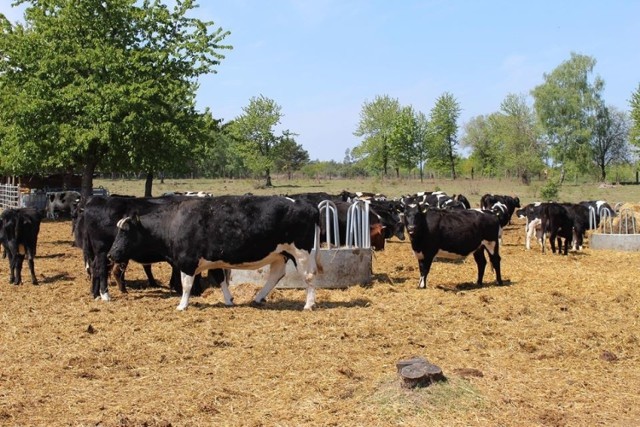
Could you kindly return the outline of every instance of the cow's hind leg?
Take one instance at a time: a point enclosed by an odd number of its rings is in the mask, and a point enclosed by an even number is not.
[[[487,262],[484,253],[484,248],[482,247],[476,250],[473,255],[477,265],[478,271],[478,275],[476,284],[481,287],[483,277]]]
[[[496,276],[496,281],[498,285],[503,285],[503,282],[501,276],[501,271],[500,267],[501,257],[500,258],[498,247],[496,247],[494,252],[489,251],[489,258],[493,269],[494,269]]]
[[[210,270],[208,275],[213,276],[217,282],[219,282],[223,295],[224,301],[225,306],[234,306],[233,297],[229,289],[229,281],[231,273],[231,269],[218,269],[214,270]]]
[[[33,285],[38,285],[38,281],[35,272],[34,258],[30,255],[28,258],[28,263],[31,276],[31,280]]]
[[[266,298],[281,279],[285,275],[286,265],[286,260],[287,260],[285,256],[278,257],[274,262],[273,261],[270,265],[269,275],[265,284],[259,292],[255,295],[254,302],[257,304],[263,304],[266,300]]]

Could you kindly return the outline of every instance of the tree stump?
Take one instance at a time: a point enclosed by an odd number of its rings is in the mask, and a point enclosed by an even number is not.
[[[440,367],[432,364],[425,359],[420,357],[407,359],[396,362],[397,369],[399,374],[402,379],[402,386],[406,388],[425,387],[437,381],[445,381],[446,379]]]

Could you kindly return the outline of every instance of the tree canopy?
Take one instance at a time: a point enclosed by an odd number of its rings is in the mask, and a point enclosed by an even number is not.
[[[214,23],[188,17],[188,13],[198,5],[192,0],[178,1],[172,9],[157,0],[21,0],[16,4],[27,4],[24,23],[13,24],[0,15],[0,140],[1,168],[5,173],[14,174],[43,170],[69,172],[82,171],[85,196],[91,190],[93,173],[100,167],[112,170],[141,170],[151,173],[158,170],[180,168],[190,156],[201,135],[197,129],[202,119],[194,107],[198,76],[214,72],[224,57],[220,52],[231,47],[221,44],[230,32],[214,27]]]
[[[532,90],[535,110],[549,142],[552,159],[564,169],[569,163],[581,171],[586,171],[590,165],[591,154],[590,143],[594,127],[595,113],[602,99],[601,94],[604,87],[604,82],[598,75],[590,79],[596,60],[589,56],[572,53],[570,59],[562,63],[549,74],[544,73],[544,82]]]

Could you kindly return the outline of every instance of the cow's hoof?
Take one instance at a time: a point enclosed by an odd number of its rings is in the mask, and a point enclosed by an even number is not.
[[[265,303],[266,303],[266,299],[263,299],[259,300],[252,300],[251,304],[249,304],[253,307],[261,308],[264,307]]]
[[[178,305],[177,308],[178,311],[185,311],[187,308],[186,304],[185,306],[182,305]]]
[[[311,304],[313,305],[305,305],[303,309],[305,311],[313,311],[314,307],[315,309],[315,304]]]
[[[104,293],[101,293],[100,296],[101,300],[106,301],[111,301],[111,298],[108,292]]]

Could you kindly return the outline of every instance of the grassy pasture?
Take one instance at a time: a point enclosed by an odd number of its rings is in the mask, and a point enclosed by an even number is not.
[[[449,194],[463,194],[475,205],[479,204],[480,197],[486,193],[512,195],[518,195],[523,203],[527,203],[540,200],[540,187],[545,183],[541,181],[533,181],[531,185],[526,186],[515,180],[472,180],[468,179],[446,180],[418,180],[378,179],[344,180],[340,179],[326,180],[288,180],[284,178],[275,178],[273,188],[264,188],[260,186],[261,182],[250,180],[167,179],[164,183],[154,179],[153,195],[160,195],[166,192],[181,191],[208,191],[215,195],[252,193],[257,195],[264,194],[288,194],[319,191],[336,194],[343,190],[377,192],[392,197],[423,191],[443,190]],[[559,201],[576,202],[583,200],[603,199],[613,203],[620,201],[635,202],[640,201],[640,186],[601,186],[597,183],[579,184],[568,182],[561,187]],[[94,187],[103,186],[113,193],[140,196],[144,195],[144,180],[120,180],[98,179],[94,181]]]
[[[233,286],[236,307],[224,307],[220,289],[208,289],[203,296],[194,298],[187,312],[176,312],[178,298],[167,289],[169,266],[153,266],[162,288],[146,288],[141,266],[132,264],[128,272],[130,291],[123,295],[111,284],[112,302],[92,301],[79,250],[72,247],[69,220],[43,222],[35,266],[41,285],[9,286],[6,265],[0,271],[0,425],[5,426],[437,426],[632,426],[640,424],[639,285],[640,253],[586,250],[566,257],[524,249],[523,221],[516,220],[506,228],[501,249],[503,277],[509,285],[497,288],[493,272],[487,267],[484,287],[474,286],[476,268],[472,258],[460,264],[437,262],[430,272],[428,290],[417,290],[418,267],[408,241],[390,240],[385,251],[373,254],[373,284],[340,290],[318,290],[318,310],[303,313],[304,291],[277,288],[262,309],[249,305],[260,284],[244,283]],[[256,190],[252,182],[184,181],[155,186],[154,192],[203,189],[217,194],[252,192],[257,194],[314,191],[338,192],[343,189],[377,191],[393,196],[438,187],[450,193],[462,192],[475,204],[484,192],[518,194],[524,202],[536,199],[529,189],[510,182],[385,182],[351,181],[277,183],[271,190]],[[441,367],[449,381],[423,390],[401,389],[395,370],[396,360],[421,355]],[[635,201],[639,198],[626,187],[601,189],[596,186],[563,188],[562,199],[575,201],[588,198]],[[121,194],[141,194],[141,181],[101,181],[97,183]]]

